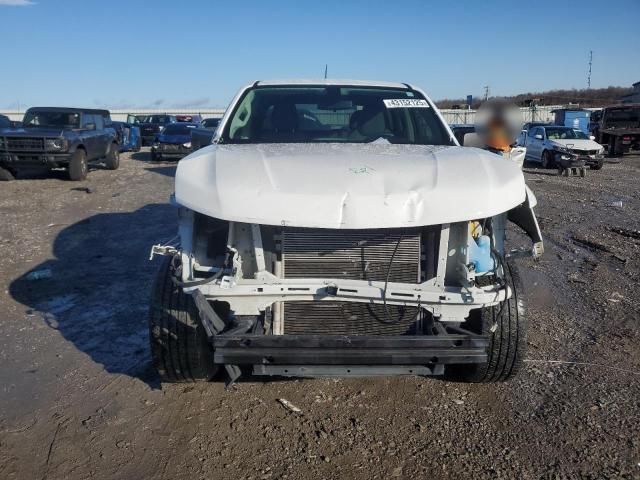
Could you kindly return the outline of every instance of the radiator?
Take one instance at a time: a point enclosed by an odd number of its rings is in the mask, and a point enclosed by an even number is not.
[[[436,228],[344,230],[293,228],[286,228],[281,232],[282,270],[284,278],[325,278],[385,281],[388,269],[390,282],[419,283],[429,273],[422,270],[433,270],[434,257],[437,253]],[[417,308],[388,305],[386,311],[384,305],[336,301],[304,301],[300,302],[283,302],[284,334],[370,335],[398,335],[415,333],[417,321]],[[392,254],[393,261],[389,271]]]

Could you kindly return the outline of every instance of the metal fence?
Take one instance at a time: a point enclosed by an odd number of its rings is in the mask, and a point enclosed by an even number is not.
[[[520,109],[523,123],[534,121],[547,122],[552,122],[554,119],[554,115],[551,111],[563,107],[558,105],[556,106],[538,106],[534,108],[524,107]],[[476,110],[450,109],[441,109],[440,111],[444,118],[448,124],[471,124],[475,123]]]
[[[224,113],[225,109],[203,109],[199,110],[177,109],[162,110],[158,109],[136,109],[130,110],[114,109],[109,111],[111,112],[111,118],[115,121],[126,121],[128,114],[141,115],[163,114],[180,115],[190,115],[199,114],[204,118],[215,117],[213,118],[221,117]],[[554,116],[551,111],[562,106],[539,106],[534,109],[530,108],[521,108],[522,122],[538,121],[551,122]],[[473,124],[475,120],[476,110],[450,109],[444,109],[439,111],[441,112],[446,122],[450,124]],[[0,111],[0,114],[8,116],[11,120],[18,121],[22,120],[25,111],[12,110],[14,111]]]
[[[154,109],[133,109],[129,110],[117,109],[111,109],[110,111],[112,120],[117,121],[126,121],[128,114],[141,115],[166,114],[175,115],[193,115],[198,114],[202,116],[202,118],[208,118],[212,117],[217,118],[221,117],[224,113],[225,109],[191,109],[170,109],[166,110]],[[10,111],[0,111],[0,114],[6,115],[13,121],[21,121],[24,115],[24,110],[12,110]]]

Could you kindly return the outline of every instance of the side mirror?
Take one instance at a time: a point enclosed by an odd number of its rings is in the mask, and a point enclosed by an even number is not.
[[[534,138],[539,140],[543,140],[543,136],[540,134],[536,134],[534,137]]]
[[[596,138],[595,136],[591,135],[589,137],[590,140],[594,141]]]
[[[95,123],[87,123],[84,128],[87,130],[95,130],[96,128],[96,127]]]

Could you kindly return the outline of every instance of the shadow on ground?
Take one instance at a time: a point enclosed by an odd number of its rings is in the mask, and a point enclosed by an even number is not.
[[[150,167],[145,167],[146,170],[170,177],[174,177],[176,171],[178,160],[169,160],[151,161],[151,153],[148,151],[141,151],[132,154],[130,158],[133,160],[147,163]]]
[[[41,318],[50,327],[57,330],[78,349],[85,353],[111,373],[126,374],[140,379],[154,388],[159,386],[159,380],[151,368],[148,344],[147,318],[151,286],[159,260],[149,262],[149,252],[151,245],[172,237],[176,227],[176,211],[172,206],[165,204],[150,204],[134,212],[98,214],[70,226],[61,231],[53,242],[53,258],[37,266],[32,271],[51,269],[51,277],[37,280],[28,280],[29,273],[14,280],[9,287],[11,296]]]

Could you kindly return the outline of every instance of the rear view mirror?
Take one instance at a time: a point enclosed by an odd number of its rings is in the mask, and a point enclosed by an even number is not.
[[[593,141],[594,141],[596,137],[592,135],[588,137],[590,138],[589,139]]]

